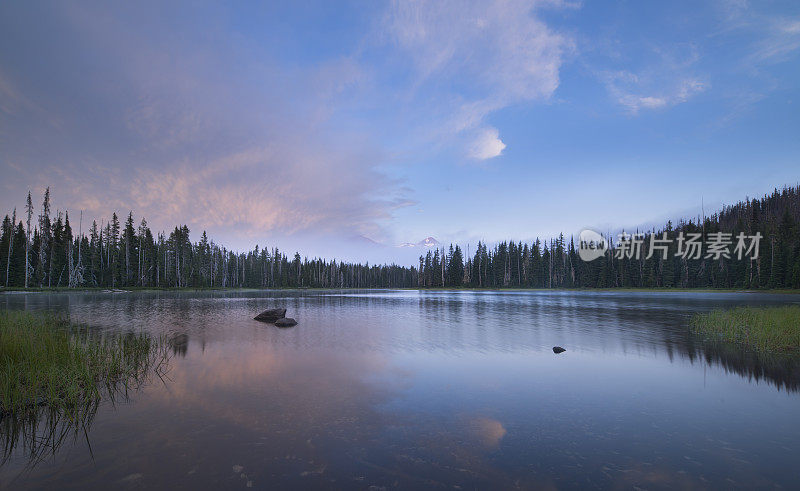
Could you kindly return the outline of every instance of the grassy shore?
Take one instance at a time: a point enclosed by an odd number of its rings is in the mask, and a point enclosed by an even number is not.
[[[76,409],[99,400],[103,393],[113,393],[120,388],[126,388],[133,382],[140,381],[151,366],[163,363],[165,350],[160,349],[162,342],[143,334],[110,336],[97,333],[84,326],[74,326],[55,314],[12,311],[2,311],[0,315],[0,414],[18,415],[46,406],[52,409]]]
[[[800,354],[800,306],[795,305],[757,308],[753,307],[739,307],[728,310],[697,314],[690,321],[693,332],[720,340],[739,344],[756,351],[772,353],[781,353]]]

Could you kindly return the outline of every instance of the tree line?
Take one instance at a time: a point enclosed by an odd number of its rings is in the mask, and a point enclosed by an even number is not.
[[[276,248],[256,248],[247,252],[232,251],[211,240],[204,231],[198,241],[191,242],[187,225],[176,226],[169,234],[152,232],[144,218],[137,224],[131,211],[122,223],[115,212],[106,223],[93,221],[84,233],[82,212],[78,219],[77,235],[68,213],[51,212],[49,187],[45,192],[41,207],[36,217],[30,192],[23,212],[4,216],[0,238],[0,283],[8,287],[90,287],[121,288],[125,287],[318,288],[412,288],[416,287],[533,288],[612,288],[616,287],[737,288],[800,288],[800,187],[787,187],[758,199],[747,199],[704,218],[667,224],[662,229],[642,232],[645,244],[653,234],[675,240],[679,233],[701,233],[704,237],[717,232],[762,234],[758,258],[687,258],[676,254],[676,242],[671,240],[667,256],[618,257],[613,240],[608,254],[588,263],[580,260],[574,236],[529,242],[503,241],[491,247],[480,241],[472,255],[458,245],[432,249],[419,258],[419,266],[373,265],[303,257],[297,252],[291,257]]]
[[[652,236],[669,241],[665,260],[661,254],[654,254],[648,258],[643,252],[639,258],[618,254],[619,243],[615,244],[611,238],[611,252],[588,263],[580,259],[574,236],[567,240],[562,233],[558,238],[530,243],[503,241],[491,248],[480,241],[473,255],[465,260],[461,247],[451,245],[448,251],[431,250],[419,260],[419,287],[451,287],[466,286],[478,288],[518,287],[529,288],[739,288],[754,289],[777,288],[800,288],[800,186],[779,189],[759,199],[747,199],[709,216],[697,220],[681,221],[675,226],[669,221],[662,229],[641,232],[643,244],[648,244]],[[757,258],[718,257],[682,257],[677,251],[679,234],[700,234],[706,240],[718,232],[730,233],[733,238],[741,232],[751,237],[759,233],[762,238]]]
[[[414,270],[395,265],[368,265],[303,258],[296,252],[292,258],[277,249],[256,248],[244,253],[232,251],[210,240],[204,230],[198,242],[191,242],[189,229],[186,225],[176,226],[172,232],[154,234],[143,218],[137,225],[131,212],[122,223],[115,212],[107,223],[92,222],[85,234],[81,216],[77,235],[68,212],[51,215],[49,187],[45,192],[39,215],[34,220],[32,200],[29,192],[24,213],[18,221],[16,209],[3,220],[0,242],[1,283],[8,287],[100,287],[109,288],[142,287],[178,288],[182,287],[261,288],[305,287],[346,288],[407,287],[416,283]]]

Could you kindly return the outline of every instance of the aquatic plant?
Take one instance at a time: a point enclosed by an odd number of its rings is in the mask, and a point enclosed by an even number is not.
[[[77,408],[100,399],[104,393],[111,396],[141,381],[150,368],[162,366],[167,358],[166,343],[143,333],[108,334],[83,326],[72,325],[62,316],[45,312],[3,311],[0,315],[0,412],[5,415],[31,411],[38,407],[47,406],[51,408]]]
[[[113,402],[121,397],[127,400],[130,390],[138,388],[155,376],[163,380],[170,355],[168,340],[141,333],[115,334],[72,324],[63,316],[47,312],[0,311],[0,434],[3,445],[1,465],[21,449],[32,466],[49,453],[54,453],[64,443],[86,434],[99,405],[104,399]]]
[[[701,313],[693,316],[690,322],[693,332],[722,341],[736,343],[753,350],[764,352],[796,354],[800,355],[800,306],[796,305],[774,307],[738,307],[727,310],[719,310],[707,313]]]

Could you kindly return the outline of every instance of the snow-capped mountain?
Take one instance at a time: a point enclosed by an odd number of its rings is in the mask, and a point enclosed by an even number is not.
[[[416,246],[426,247],[430,248],[431,247],[435,247],[441,244],[439,243],[441,242],[437,241],[434,237],[428,237],[423,240],[419,241]]]
[[[424,248],[431,248],[440,245],[440,242],[433,237],[430,236],[416,243],[412,243],[408,242],[401,244],[396,247],[405,248],[413,248],[417,247]]]

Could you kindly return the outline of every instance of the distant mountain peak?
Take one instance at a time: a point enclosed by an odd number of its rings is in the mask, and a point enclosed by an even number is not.
[[[353,237],[354,240],[360,242],[375,245],[381,246],[384,245],[364,235],[357,235]]]
[[[440,245],[439,241],[438,241],[433,237],[429,236],[422,240],[417,243],[418,246],[430,247],[434,247]]]
[[[415,243],[407,242],[399,245],[396,247],[403,248],[409,248],[422,247],[429,248],[438,246],[441,243],[433,237],[429,236],[424,239],[419,241]]]

